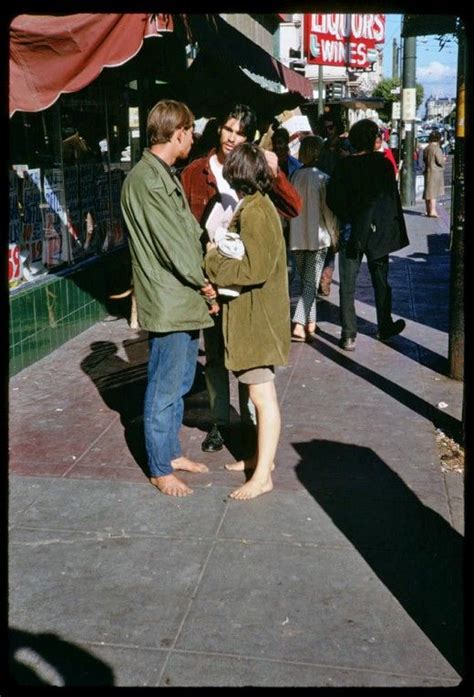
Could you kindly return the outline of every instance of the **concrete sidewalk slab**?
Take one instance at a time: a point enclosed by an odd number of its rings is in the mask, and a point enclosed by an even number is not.
[[[282,411],[282,428],[272,492],[248,503],[229,500],[228,493],[245,480],[244,474],[227,472],[222,466],[239,455],[239,439],[215,455],[201,452],[201,442],[211,419],[203,377],[204,356],[200,355],[196,382],[186,401],[185,422],[181,436],[184,455],[209,464],[208,474],[181,473],[195,494],[182,500],[164,496],[148,483],[143,438],[142,402],[146,381],[147,345],[145,332],[130,330],[124,320],[100,322],[10,380],[9,583],[12,671],[21,684],[145,686],[455,687],[463,675],[463,474],[443,469],[436,440],[437,428],[448,434],[460,433],[463,385],[447,378],[449,255],[446,219],[425,219],[416,206],[406,212],[411,245],[392,257],[390,268],[395,314],[407,320],[407,330],[387,344],[377,341],[373,292],[364,262],[356,294],[360,330],[354,354],[339,349],[337,268],[329,297],[318,302],[318,334],[312,344],[292,344],[289,366],[277,369],[276,384]],[[238,427],[236,382],[231,380],[232,422]]]

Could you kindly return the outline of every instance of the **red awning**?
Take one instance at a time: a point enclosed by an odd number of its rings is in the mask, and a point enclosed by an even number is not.
[[[277,59],[273,58],[274,65],[277,71],[280,76],[280,80],[290,92],[296,92],[308,99],[313,99],[313,90],[312,83],[304,76],[280,63]]]
[[[61,16],[18,15],[10,25],[10,42],[9,109],[11,117],[17,110],[32,112],[40,111],[52,105],[62,93],[75,92],[90,84],[100,73],[104,67],[118,66],[128,61],[138,53],[146,37],[161,36],[160,32],[173,30],[173,21],[171,15],[159,14],[105,14],[84,13]]]

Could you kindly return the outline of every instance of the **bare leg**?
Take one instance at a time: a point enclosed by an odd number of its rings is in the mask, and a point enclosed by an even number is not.
[[[194,462],[185,457],[180,457],[171,461],[171,464],[174,470],[179,470],[191,472],[205,472],[209,471],[207,466],[205,464],[201,463]]]
[[[173,474],[172,474],[150,478],[150,482],[164,494],[177,497],[187,496],[193,493],[193,490],[188,487]]]
[[[430,210],[429,215],[432,217],[438,217],[437,211],[436,208],[436,199],[431,199],[430,202]]]
[[[136,297],[134,293],[135,292],[132,292],[131,297],[131,305],[130,324],[130,328],[133,329],[137,329],[139,328],[137,311],[137,306]]]
[[[279,438],[281,422],[274,381],[264,383],[249,386],[250,397],[256,408],[257,416],[258,439],[257,458],[256,466],[253,474],[249,481],[231,493],[230,497],[241,500],[252,499],[273,489],[271,474]]]

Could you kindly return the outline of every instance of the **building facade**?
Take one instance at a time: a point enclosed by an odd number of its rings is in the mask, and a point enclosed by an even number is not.
[[[452,113],[456,105],[456,99],[454,98],[430,96],[426,101],[425,106],[425,120],[430,121],[441,122]]]
[[[11,375],[33,363],[98,320],[128,314],[130,299],[112,300],[110,296],[122,293],[130,286],[131,272],[126,229],[120,212],[120,195],[123,179],[138,160],[147,144],[146,121],[149,109],[162,97],[186,101],[197,117],[215,115],[235,100],[251,104],[258,112],[281,113],[287,104],[295,104],[306,99],[299,92],[289,93],[288,85],[301,89],[306,79],[273,62],[275,39],[280,20],[278,15],[224,15],[226,22],[216,15],[172,15],[164,15],[160,27],[156,26],[158,15],[83,14],[63,17],[20,15],[11,23],[10,40],[9,202],[10,206],[8,262],[10,294],[9,335]],[[64,81],[55,94],[43,93],[43,102],[30,98],[41,90],[27,87],[35,81],[45,92],[61,82],[58,76],[64,68]],[[120,48],[130,42],[131,26],[142,20],[138,42],[123,56]],[[114,39],[114,32],[123,21],[122,34]],[[108,44],[113,60],[103,56]],[[78,23],[75,32],[70,31],[73,22]]]

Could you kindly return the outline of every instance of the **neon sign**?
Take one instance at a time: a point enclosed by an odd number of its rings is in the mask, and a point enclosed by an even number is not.
[[[381,14],[305,14],[304,19],[304,51],[308,64],[349,67],[355,69],[366,69],[377,60],[377,45],[384,43],[385,35],[385,15]]]

